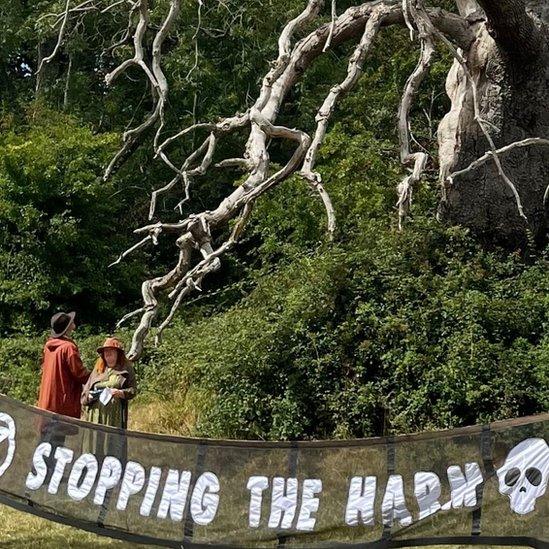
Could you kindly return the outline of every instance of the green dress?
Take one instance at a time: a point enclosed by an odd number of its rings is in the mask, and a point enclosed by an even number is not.
[[[94,370],[84,388],[82,395],[82,402],[84,409],[83,419],[89,422],[123,429],[127,429],[128,411],[128,401],[136,395],[136,384],[134,371],[129,363],[123,368],[108,368],[101,374]],[[111,455],[123,458],[125,453],[125,446],[122,437],[117,434],[99,430],[87,429],[83,441],[83,452],[91,453],[97,456]],[[124,398],[113,398],[105,406],[98,400],[89,404],[90,392],[97,389],[101,390],[107,388],[123,390]]]
[[[93,404],[86,407],[84,419],[89,422],[121,428],[127,428],[127,414],[124,414],[123,408],[127,407],[127,403],[124,399],[116,398],[112,398],[108,404],[104,405],[98,400]],[[125,378],[122,374],[111,368],[107,368],[105,373],[108,378],[104,381],[96,382],[93,386],[94,390],[107,388],[114,389],[122,389],[125,382]]]

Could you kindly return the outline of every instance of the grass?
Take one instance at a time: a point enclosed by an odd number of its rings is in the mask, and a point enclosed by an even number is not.
[[[62,547],[66,549],[100,549],[105,548],[116,549],[143,548],[147,546],[123,542],[85,532],[71,527],[58,524],[24,513],[17,511],[5,506],[0,506],[0,547],[18,549],[58,549]],[[459,546],[459,549],[468,549],[474,546]],[[442,549],[450,546],[437,546],[433,549]],[[492,545],[491,549],[503,549]]]
[[[184,436],[192,436],[197,418],[195,412],[185,407],[183,398],[183,405],[178,399],[152,400],[140,398],[131,403],[128,428],[135,431],[159,433]],[[173,418],[177,418],[176,422]]]
[[[58,549],[62,547],[66,549],[80,549],[105,548],[120,549],[146,547],[141,545],[127,543],[96,535],[73,528],[48,521],[32,515],[16,511],[6,506],[0,506],[0,547],[4,548],[23,549],[29,548],[38,549]]]

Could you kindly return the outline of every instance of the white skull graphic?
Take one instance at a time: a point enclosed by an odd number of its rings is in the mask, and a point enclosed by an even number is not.
[[[511,510],[523,516],[535,510],[536,499],[544,495],[547,487],[549,474],[549,446],[545,440],[540,438],[531,438],[523,441],[514,447],[509,453],[503,466],[497,470],[499,481],[499,490],[501,494],[509,496]]]

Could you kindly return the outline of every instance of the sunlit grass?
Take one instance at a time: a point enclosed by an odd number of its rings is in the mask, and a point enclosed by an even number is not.
[[[18,549],[58,549],[62,547],[66,549],[84,549],[111,548],[116,549],[143,548],[148,546],[123,542],[85,532],[72,527],[62,525],[39,518],[35,516],[17,511],[5,506],[0,506],[0,547]],[[468,549],[474,546],[460,545],[455,547],[461,549]],[[442,549],[449,546],[434,546],[434,549]],[[504,549],[496,546],[491,546],[491,549]]]
[[[17,511],[5,506],[0,506],[0,547],[4,548],[23,549],[27,548],[40,549],[58,549],[62,547],[66,549],[78,548],[87,549],[108,547],[117,548],[136,548],[145,546],[122,542],[105,537],[99,536],[70,527],[51,522],[29,514]]]

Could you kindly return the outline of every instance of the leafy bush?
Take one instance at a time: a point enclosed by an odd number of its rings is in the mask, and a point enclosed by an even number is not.
[[[180,325],[169,330],[162,345],[148,356],[142,370],[147,391],[171,395],[183,407],[197,407],[197,423],[192,433],[213,436],[280,439],[331,437],[354,437],[452,427],[545,411],[549,396],[547,380],[549,281],[546,258],[527,267],[518,256],[482,251],[463,230],[438,228],[431,223],[417,221],[415,227],[402,235],[385,231],[375,222],[362,239],[362,247],[351,250],[341,246],[323,249],[294,260],[274,274],[264,276],[249,297],[229,311],[190,325]],[[176,431],[178,422],[176,407],[164,422]]]
[[[43,342],[38,338],[24,338],[4,339],[0,340],[0,393],[5,394],[22,401],[33,404],[37,401],[38,387],[40,379],[40,366],[42,347]]]
[[[116,135],[111,134],[93,135],[89,128],[83,127],[69,117],[36,107],[36,117],[30,126],[18,131],[12,130],[0,135],[0,334],[36,334],[37,327],[43,326],[54,310],[65,308],[80,310],[84,322],[105,326],[120,314],[120,305],[126,305],[134,300],[138,288],[131,274],[140,276],[141,272],[133,263],[107,272],[107,266],[126,245],[130,236],[119,229],[126,213],[123,200],[111,200],[117,190],[115,182],[105,183],[100,179],[101,169],[112,153]]]

